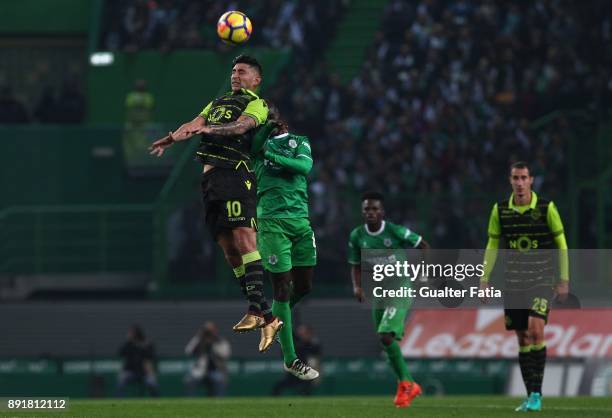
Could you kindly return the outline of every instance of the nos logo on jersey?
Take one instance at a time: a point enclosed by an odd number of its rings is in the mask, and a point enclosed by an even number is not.
[[[522,236],[516,240],[510,240],[509,245],[511,249],[517,249],[521,252],[526,252],[532,249],[537,249],[539,245],[538,240],[533,239],[533,240],[526,236]]]
[[[383,242],[386,247],[390,247],[392,244],[392,243],[391,239],[387,238],[383,240]]]
[[[213,109],[208,118],[208,121],[212,123],[216,123],[220,121],[222,120],[220,119],[227,119],[225,120],[231,119],[232,115],[232,110],[228,109],[224,106],[220,106],[214,109]]]

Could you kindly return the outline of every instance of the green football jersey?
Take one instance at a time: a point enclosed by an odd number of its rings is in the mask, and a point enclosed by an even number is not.
[[[306,177],[312,166],[311,148],[307,137],[286,133],[281,135],[268,138],[265,144],[265,152],[258,152],[255,161],[255,169],[257,180],[257,218],[308,218],[308,194]]]
[[[379,231],[370,232],[365,224],[357,227],[351,232],[349,240],[349,247],[348,262],[351,264],[361,264],[361,249],[370,249],[385,250],[416,248],[422,242],[422,237],[409,229],[403,226],[384,221]]]

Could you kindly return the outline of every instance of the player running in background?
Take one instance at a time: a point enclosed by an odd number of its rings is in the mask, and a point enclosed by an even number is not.
[[[384,200],[382,193],[368,192],[362,195],[362,213],[365,224],[358,226],[351,232],[349,240],[349,252],[348,261],[351,266],[351,274],[354,295],[360,303],[364,300],[364,294],[361,278],[361,249],[385,249],[389,250],[415,248],[426,250],[430,245],[419,235],[405,227],[385,221]],[[421,394],[421,388],[412,378],[401,352],[398,342],[402,339],[404,332],[404,322],[409,310],[409,306],[395,306],[384,309],[373,308],[373,317],[375,328],[387,357],[398,380],[398,385],[394,403],[398,407],[407,407],[415,397]]]
[[[255,92],[262,80],[262,67],[253,57],[241,55],[234,59],[231,75],[231,91],[212,101],[193,120],[182,125],[175,131],[151,145],[151,154],[161,156],[167,148],[177,141],[187,140],[196,134],[202,134],[198,156],[203,165],[202,189],[206,223],[216,241],[223,250],[228,263],[233,269],[249,302],[248,313],[233,327],[236,332],[244,332],[263,327],[271,338],[266,340],[267,344],[272,344],[275,335],[282,328],[283,322],[274,316],[264,296],[263,269],[256,242],[256,180],[251,168],[250,151],[255,130],[267,120],[268,112],[267,105]]]
[[[501,247],[507,250],[515,249],[519,251],[509,251],[506,262],[504,299],[505,307],[505,324],[507,330],[515,330],[518,339],[519,349],[518,357],[522,376],[529,397],[515,411],[540,411],[542,407],[541,394],[546,358],[546,345],[544,339],[544,328],[547,321],[553,296],[552,284],[556,274],[552,249],[559,248],[559,268],[560,280],[554,288],[560,301],[564,301],[567,297],[569,288],[569,264],[567,256],[567,245],[562,222],[559,214],[553,202],[539,197],[532,190],[533,178],[526,163],[518,162],[513,164],[510,169],[510,183],[512,187],[512,193],[509,198],[494,205],[489,220],[488,233],[489,237],[485,254],[485,271],[481,281],[481,288],[486,288],[497,257],[497,250],[500,246],[500,239],[504,240]]]
[[[254,142],[255,168],[257,179],[257,210],[258,226],[257,241],[265,269],[271,272],[274,294],[272,309],[273,314],[282,320],[284,325],[279,334],[285,370],[303,380],[313,380],[320,374],[297,357],[294,345],[292,329],[292,308],[312,289],[313,268],[316,264],[316,250],[315,237],[309,221],[307,176],[313,165],[310,146],[308,138],[289,133],[287,123],[281,119],[277,109],[270,105],[270,121],[258,133]],[[265,335],[265,328],[262,332],[262,343],[273,336]],[[265,351],[266,347],[260,347],[260,351]]]

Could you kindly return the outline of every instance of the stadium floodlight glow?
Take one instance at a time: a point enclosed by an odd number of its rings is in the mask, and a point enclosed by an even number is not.
[[[93,66],[103,66],[112,65],[114,61],[114,54],[111,52],[95,52],[90,55],[90,64]]]

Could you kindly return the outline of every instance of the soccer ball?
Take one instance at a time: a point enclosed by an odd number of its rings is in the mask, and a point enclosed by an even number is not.
[[[252,25],[250,19],[243,13],[239,11],[228,11],[219,18],[217,25],[217,32],[222,41],[234,45],[240,44],[245,42],[250,38],[252,31]]]

